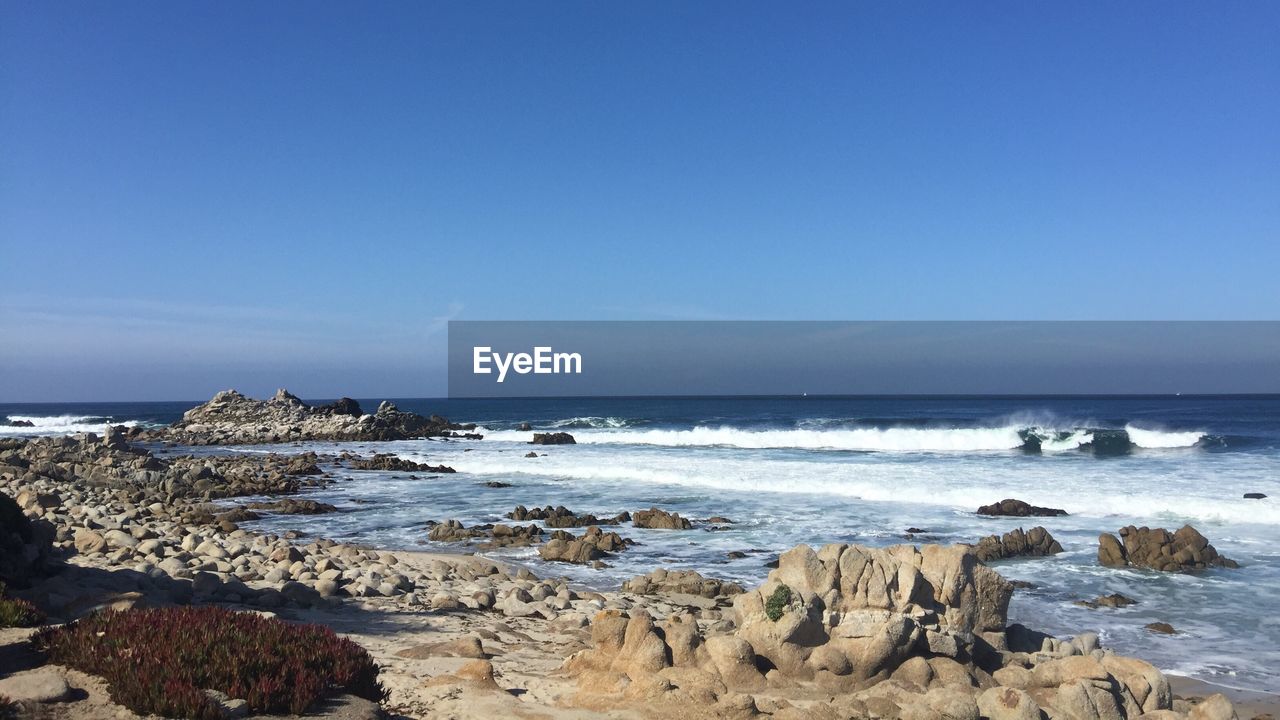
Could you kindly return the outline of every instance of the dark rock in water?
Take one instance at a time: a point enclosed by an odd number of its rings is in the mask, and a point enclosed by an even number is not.
[[[678,530],[691,528],[691,523],[677,513],[670,513],[655,507],[648,510],[642,510],[635,512],[632,516],[633,525],[638,528],[661,529],[674,529]]]
[[[739,584],[706,577],[693,570],[671,570],[660,568],[646,575],[635,576],[623,583],[622,591],[639,595],[680,594],[692,595],[710,599],[741,594],[744,590]]]
[[[261,510],[290,515],[313,515],[337,512],[338,508],[331,504],[310,500],[291,498],[277,501],[248,503],[245,507],[252,510]]]
[[[342,459],[347,460],[353,469],[398,472],[456,473],[453,468],[441,465],[433,466],[404,459],[389,453],[379,453],[369,458],[365,458],[347,453],[343,453]]]
[[[1052,555],[1062,552],[1063,548],[1044,527],[1037,526],[1026,532],[1019,528],[999,536],[994,535],[983,538],[974,546],[974,551],[978,558],[984,562],[1017,557],[1039,557]]]
[[[1067,515],[1066,511],[1060,509],[1035,506],[1018,499],[1006,499],[994,504],[982,506],[977,510],[977,514],[991,516],[1007,516],[1020,517],[1039,516],[1046,517]]]
[[[541,445],[549,445],[576,444],[576,441],[572,435],[566,432],[556,432],[552,433],[535,433],[530,444]]]
[[[1101,596],[1093,600],[1081,600],[1074,603],[1079,606],[1094,609],[1102,607],[1115,608],[1123,608],[1136,604],[1137,601],[1117,592],[1112,594]]]
[[[1238,568],[1238,563],[1220,555],[1207,539],[1194,528],[1187,525],[1175,532],[1160,528],[1136,527],[1131,525],[1119,530],[1120,539],[1109,533],[1100,534],[1098,555],[1099,563],[1111,567],[1137,567],[1169,572],[1186,572],[1214,567]]]
[[[583,527],[595,525],[616,525],[627,520],[629,516],[625,513],[609,518],[599,518],[591,514],[579,514],[572,511],[563,506],[548,506],[541,508],[536,507],[529,509],[521,505],[505,515],[518,522],[535,521],[542,521],[547,527],[556,528],[564,528]]]
[[[725,517],[719,516],[713,516],[708,518],[706,522],[712,524],[732,524],[735,522]]]
[[[1176,634],[1176,630],[1170,624],[1163,622],[1153,622],[1144,626],[1145,629],[1155,633],[1170,635]]]
[[[518,431],[527,432],[532,430],[531,424],[527,422],[521,422],[517,428]]]
[[[512,487],[512,484],[504,482],[498,481],[488,481],[484,483],[484,487],[493,488],[507,488]]]
[[[1268,496],[1266,494],[1258,492],[1250,492],[1243,495],[1243,499],[1264,499]]]
[[[1039,587],[1034,583],[1023,580],[1009,580],[1010,584],[1016,589],[1033,589]]]
[[[8,426],[13,427],[34,427],[34,423],[32,421],[24,420],[16,420],[8,422]]]
[[[747,557],[746,553],[742,551],[731,551],[726,553],[726,557],[730,559],[742,559]]]
[[[535,458],[539,456],[539,454],[538,453],[534,451],[530,451],[523,456],[526,458]]]
[[[904,532],[908,534],[920,534],[925,533],[928,531],[923,529],[915,527],[908,527]]]
[[[343,415],[355,417],[361,417],[364,413],[357,401],[347,397],[343,397],[333,403],[316,407],[315,412],[333,415]]]
[[[539,555],[543,560],[565,562],[577,564],[589,564],[611,553],[620,551],[633,544],[631,540],[624,538],[613,532],[606,533],[596,526],[590,526],[581,538],[562,531],[553,532],[550,540],[540,548]]]

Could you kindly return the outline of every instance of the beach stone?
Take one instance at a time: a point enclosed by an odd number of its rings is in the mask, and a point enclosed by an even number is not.
[[[66,680],[57,672],[50,670],[36,670],[14,675],[0,680],[0,697],[6,697],[13,701],[22,702],[53,703],[67,699],[71,690]]]
[[[1188,720],[1238,720],[1238,716],[1231,702],[1223,695],[1219,693],[1210,696],[1194,706],[1188,714]]]

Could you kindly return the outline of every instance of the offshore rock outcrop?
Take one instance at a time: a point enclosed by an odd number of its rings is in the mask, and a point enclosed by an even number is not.
[[[992,535],[981,539],[974,547],[974,551],[979,560],[984,562],[1019,557],[1041,557],[1053,555],[1062,552],[1063,548],[1044,527],[1036,526],[1025,532],[1018,528],[1002,535]]]
[[[209,401],[186,412],[183,418],[168,428],[135,431],[138,439],[162,440],[189,445],[258,444],[313,440],[398,440],[427,437],[457,437],[480,438],[473,433],[474,425],[458,425],[438,416],[427,417],[399,410],[393,403],[384,400],[373,414],[354,414],[360,411],[359,404],[346,398],[328,406],[312,407],[282,388],[269,401],[249,398],[234,390],[219,392]]]
[[[568,658],[564,669],[579,682],[578,704],[599,709],[644,705],[653,712],[665,708],[684,717],[748,717],[761,714],[790,719],[813,717],[977,718],[1180,718],[1167,678],[1149,663],[1101,649],[1093,632],[1063,641],[1006,622],[1012,585],[979,562],[968,546],[904,545],[881,549],[850,545],[828,545],[817,551],[803,545],[785,553],[765,583],[734,598],[736,621],[729,630],[701,627],[692,615],[673,615],[659,622],[645,610],[603,610],[593,619],[591,647]]]
[[[1238,568],[1238,563],[1220,555],[1202,534],[1189,524],[1174,532],[1161,528],[1127,526],[1119,530],[1120,539],[1109,533],[1103,533],[1099,539],[1098,559],[1101,564],[1112,567],[1124,567],[1129,566],[1169,572],[1189,572],[1215,567]]]
[[[977,508],[977,514],[988,516],[1033,517],[1050,517],[1067,515],[1066,511],[1058,508],[1035,506],[1021,500],[1011,498]]]

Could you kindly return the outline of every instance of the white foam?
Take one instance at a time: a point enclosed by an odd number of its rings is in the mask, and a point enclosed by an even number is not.
[[[130,427],[137,425],[138,421],[107,422],[103,416],[69,415],[43,416],[9,415],[5,425],[0,425],[0,436],[19,436],[72,434],[88,432],[103,433],[107,425],[122,425]],[[12,427],[6,423],[21,421],[33,423],[31,427]]]
[[[1177,432],[1153,430],[1137,428],[1132,425],[1126,425],[1125,429],[1133,445],[1149,449],[1162,449],[1191,447],[1197,444],[1204,437],[1205,433],[1193,431],[1189,432]]]
[[[1022,446],[1023,440],[1017,427],[940,429],[894,428],[749,430],[726,426],[713,427],[708,426],[682,430],[584,430],[573,435],[579,444],[619,444],[679,447],[731,447],[749,449],[795,449],[869,451],[921,451],[948,452],[1012,450]],[[510,431],[485,431],[486,437],[493,440],[528,441],[530,433]]]

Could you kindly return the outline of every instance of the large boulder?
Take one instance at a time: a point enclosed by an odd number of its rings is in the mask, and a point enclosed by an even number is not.
[[[552,433],[535,433],[530,444],[541,445],[553,445],[576,444],[575,438],[570,434],[566,432],[554,432]]]
[[[743,593],[743,588],[738,584],[713,578],[709,578],[693,570],[671,570],[659,568],[646,575],[639,575],[623,582],[622,591],[642,595],[673,594],[693,595],[705,598],[713,598],[736,595]]]
[[[1152,665],[1102,649],[1094,632],[1063,641],[1004,621],[1012,586],[977,560],[970,546],[901,546],[879,549],[853,545],[828,545],[816,551],[803,544],[785,553],[765,583],[735,598],[736,622],[702,628],[691,616],[675,614],[661,620],[642,610],[603,610],[591,622],[591,646],[567,659],[564,669],[579,682],[575,704],[600,710],[642,706],[649,714],[679,717],[751,717],[758,710],[750,693],[796,688],[810,703],[773,713],[776,718],[835,717],[959,718],[996,720],[1178,718],[1167,679]]]
[[[1119,538],[1106,532],[1100,535],[1098,557],[1100,563],[1110,567],[1137,567],[1169,572],[1189,572],[1215,567],[1238,568],[1238,563],[1220,555],[1202,534],[1189,524],[1174,532],[1161,528],[1136,527],[1132,525],[1119,529]]]
[[[54,527],[45,520],[28,518],[16,501],[0,491],[0,582],[15,587],[26,587],[32,579],[44,573],[51,553],[55,532]],[[39,506],[36,498],[32,502]]]
[[[562,530],[553,533],[550,540],[539,549],[539,555],[543,560],[582,564],[592,563],[614,552],[620,551],[633,544],[630,539],[624,538],[613,532],[604,533],[598,526],[590,526],[582,536],[576,537]]]
[[[632,520],[635,527],[639,528],[662,529],[687,529],[691,528],[691,523],[677,513],[671,513],[654,507],[647,510],[640,510],[632,514]]]

